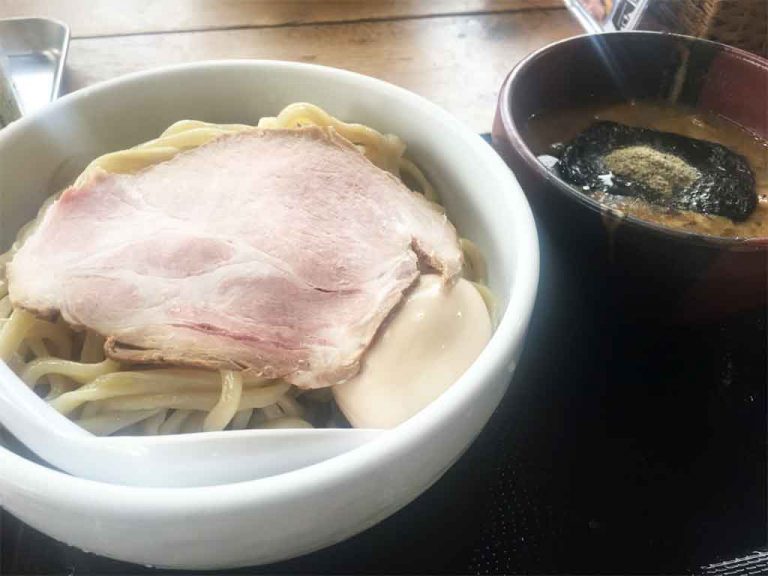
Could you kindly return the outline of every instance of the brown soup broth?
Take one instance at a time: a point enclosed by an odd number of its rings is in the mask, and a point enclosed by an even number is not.
[[[768,143],[739,126],[719,116],[684,106],[642,101],[617,104],[576,108],[538,115],[530,119],[527,126],[527,141],[534,154],[549,154],[553,144],[569,141],[598,120],[603,120],[679,134],[688,137],[719,143],[746,158],[755,176],[758,205],[746,221],[736,222],[726,217],[658,207],[641,199],[604,193],[592,196],[604,205],[635,217],[672,228],[703,234],[726,237],[768,237]]]

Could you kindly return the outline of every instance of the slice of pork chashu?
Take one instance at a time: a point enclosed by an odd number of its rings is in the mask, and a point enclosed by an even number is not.
[[[462,257],[454,227],[436,207],[367,160],[350,142],[320,127],[294,130],[253,130],[221,138],[132,175],[103,174],[78,187],[67,188],[8,266],[10,296],[14,305],[44,316],[59,313],[69,324],[91,328],[107,337],[106,351],[111,358],[136,362],[253,370],[267,377],[282,377],[303,387],[327,386],[354,374],[378,327],[419,274],[419,263],[441,272],[447,282],[461,271]]]

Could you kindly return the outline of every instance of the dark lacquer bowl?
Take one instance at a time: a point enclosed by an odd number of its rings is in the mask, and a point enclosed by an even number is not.
[[[631,100],[665,100],[680,80],[678,102],[701,111],[713,112],[768,140],[768,61],[755,55],[717,43],[684,36],[651,32],[622,32],[574,37],[548,46],[528,56],[509,74],[502,87],[493,129],[493,144],[516,174],[532,205],[540,227],[562,260],[578,268],[579,275],[591,278],[595,284],[589,290],[611,292],[622,311],[632,317],[667,319],[672,321],[713,318],[765,309],[768,280],[768,238],[737,239],[716,237],[675,230],[616,213],[566,184],[539,162],[529,146],[528,120],[534,115],[568,110],[581,105],[608,104]]]

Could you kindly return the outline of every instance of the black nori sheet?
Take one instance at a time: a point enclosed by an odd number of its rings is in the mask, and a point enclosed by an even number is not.
[[[562,147],[557,168],[561,177],[587,194],[601,192],[625,196],[637,196],[653,204],[670,208],[724,216],[736,221],[743,221],[752,213],[757,203],[754,176],[745,158],[716,143],[694,139],[671,133],[623,125],[615,122],[601,121],[594,124],[574,139]],[[603,158],[613,151],[630,146],[648,146],[658,151],[676,156],[700,172],[701,176],[689,186],[676,189],[671,196],[664,196],[657,191],[617,175],[610,179],[598,177],[611,172],[604,165]]]

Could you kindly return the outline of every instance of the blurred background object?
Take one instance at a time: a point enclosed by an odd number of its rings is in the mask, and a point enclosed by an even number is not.
[[[764,0],[565,0],[566,4],[589,32],[637,30],[651,30],[671,32],[713,40],[762,55],[768,55],[768,2]]]
[[[30,18],[19,17],[0,20],[0,126],[4,126],[25,114],[32,113],[58,97],[61,86],[61,81],[69,43],[69,29],[64,23],[55,20],[34,17]]]
[[[4,127],[11,122],[19,118],[21,114],[18,95],[11,79],[8,62],[4,52],[0,37],[0,127]]]

